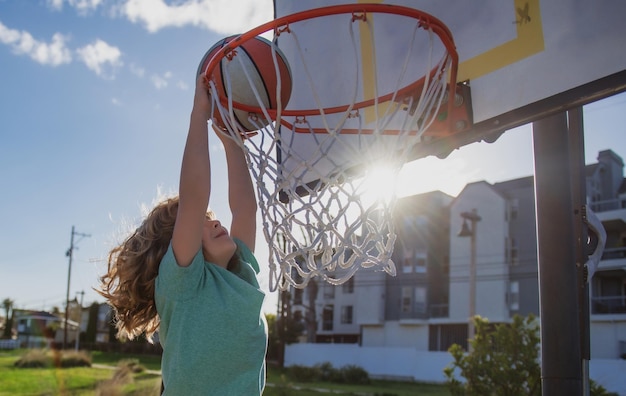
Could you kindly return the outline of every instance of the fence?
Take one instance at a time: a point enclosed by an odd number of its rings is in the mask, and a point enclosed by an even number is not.
[[[10,339],[4,339],[0,340],[0,350],[17,349],[19,346],[19,342],[18,340]]]

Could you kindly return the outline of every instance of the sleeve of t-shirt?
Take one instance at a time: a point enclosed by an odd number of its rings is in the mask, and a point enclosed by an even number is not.
[[[258,263],[254,255],[250,249],[239,239],[234,239],[237,245],[239,250],[239,256],[242,261],[249,263],[254,270],[257,275],[261,271]]]
[[[179,266],[176,261],[171,244],[160,263],[158,276],[156,280],[156,287],[157,291],[176,299],[185,299],[193,296],[204,281],[205,272],[204,269],[204,260],[201,248],[193,259],[190,265],[186,267]]]

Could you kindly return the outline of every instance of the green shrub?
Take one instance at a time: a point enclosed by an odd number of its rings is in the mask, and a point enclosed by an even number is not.
[[[466,352],[457,344],[452,345],[449,349],[454,361],[444,369],[444,373],[449,391],[453,395],[475,396],[492,395],[520,395],[537,396],[541,395],[541,370],[539,364],[539,324],[532,314],[524,318],[518,315],[514,315],[512,323],[491,325],[488,320],[479,316],[474,316],[475,336],[469,340],[470,346],[470,352]],[[459,381],[454,374],[457,369],[466,382]]]
[[[288,368],[288,376],[297,382],[313,382],[318,380],[321,376],[318,367],[310,367],[298,365],[293,365]]]
[[[40,349],[31,349],[26,352],[14,363],[15,367],[22,368],[34,368],[57,367],[65,368],[78,367],[91,367],[91,357],[86,351],[51,351]]]
[[[128,368],[129,371],[133,373],[140,373],[145,371],[147,369],[142,365],[141,365],[138,359],[133,358],[131,359],[123,359],[118,362],[118,367],[124,367]]]
[[[336,369],[332,365],[330,362],[326,362],[313,366],[318,370],[319,374],[319,380],[323,381],[332,382],[340,382],[340,375]]]
[[[15,367],[22,368],[39,368],[50,367],[52,364],[52,360],[50,356],[43,350],[39,349],[31,349],[22,355],[14,364]]]
[[[92,360],[90,355],[84,351],[64,351],[61,353],[60,366],[64,368],[79,367],[91,367]]]
[[[590,395],[593,396],[618,396],[618,394],[617,393],[609,392],[601,385],[590,379]]]
[[[330,362],[325,362],[312,367],[296,365],[288,367],[288,375],[293,381],[300,382],[310,382],[321,381],[338,383],[357,384],[367,384],[370,382],[368,373],[361,367],[354,365],[347,365],[339,369],[334,368]]]
[[[133,374],[144,370],[143,366],[140,365],[137,359],[124,359],[119,361],[116,369],[110,379],[101,382],[97,385],[96,392],[96,396],[122,396],[123,392],[122,391],[124,386],[133,382]]]
[[[370,382],[368,372],[362,368],[358,366],[354,365],[346,365],[339,370],[340,374],[340,378],[342,378],[342,382],[350,384],[367,384]]]

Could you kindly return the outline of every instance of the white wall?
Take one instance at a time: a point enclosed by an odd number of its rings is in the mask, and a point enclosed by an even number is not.
[[[385,278],[387,274],[383,272],[361,268],[355,275],[355,306],[354,316],[356,325],[379,324],[384,322],[385,286]]]
[[[325,299],[324,292],[327,284],[321,284],[316,302],[316,311],[318,323],[318,335],[339,334],[359,334],[361,325],[383,324],[384,320],[385,296],[385,281],[386,273],[369,268],[360,268],[353,277],[354,286],[352,294],[344,292],[344,285],[334,286],[334,297]],[[333,331],[322,330],[323,322],[322,317],[324,306],[333,305]],[[352,323],[346,324],[341,322],[342,307],[353,306],[353,312]]]
[[[590,323],[590,346],[592,359],[618,359],[620,354],[619,343],[622,341],[626,342],[626,323],[624,320],[624,315],[592,315]]]
[[[361,347],[355,344],[293,344],[287,346],[285,352],[285,366],[299,365],[312,366],[326,362],[330,362],[336,369],[349,364],[359,366],[366,370],[372,378],[394,378],[434,383],[445,383],[445,377],[442,370],[454,360],[448,352],[430,352],[420,351],[415,348],[369,347]],[[626,361],[614,359],[592,359],[589,363],[590,378],[605,387],[608,391],[617,393],[621,396],[626,396]]]
[[[336,369],[349,364],[359,366],[366,370],[371,377],[396,378],[426,382],[444,382],[443,367],[452,362],[451,354],[444,352],[427,352],[419,351],[415,348],[369,347],[360,347],[355,344],[293,344],[287,346],[285,353],[285,366],[298,365],[310,366],[330,361]]]
[[[429,328],[427,324],[409,324],[398,321],[386,321],[383,326],[362,326],[362,340],[361,345],[365,347],[403,347],[414,348],[420,351],[428,351]]]
[[[451,206],[450,221],[450,298],[449,319],[453,321],[466,322],[469,316],[469,269],[471,257],[470,237],[457,237],[463,223],[460,213],[476,209],[481,220],[477,222],[476,241],[476,314],[487,318],[492,322],[500,322],[509,321],[509,312],[506,300],[508,281],[508,265],[505,252],[505,240],[508,235],[508,228],[505,216],[506,206],[506,200],[501,196],[486,182],[468,184]]]

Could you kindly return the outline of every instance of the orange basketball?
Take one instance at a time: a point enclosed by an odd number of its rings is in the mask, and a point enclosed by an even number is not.
[[[278,70],[278,77],[272,56],[271,42],[258,36],[243,43],[235,49],[234,56],[230,59],[226,56],[222,58],[219,64],[208,77],[214,82],[220,99],[225,99],[232,96],[233,101],[249,106],[260,107],[252,87],[255,87],[264,106],[268,109],[276,109],[278,102],[276,92],[279,77],[281,82],[280,97],[283,110],[291,97],[292,83],[291,73],[284,54],[276,47]],[[254,121],[250,119],[250,114],[246,111],[235,108],[233,112],[238,125],[244,132],[251,132],[264,127],[270,123],[263,114],[259,114]],[[198,68],[198,75],[205,72],[210,61],[217,52],[237,36],[231,36],[221,40],[210,48],[204,56]],[[213,115],[213,121],[219,127],[224,128],[224,124],[217,108]],[[226,74],[230,75],[230,90],[226,78]]]

